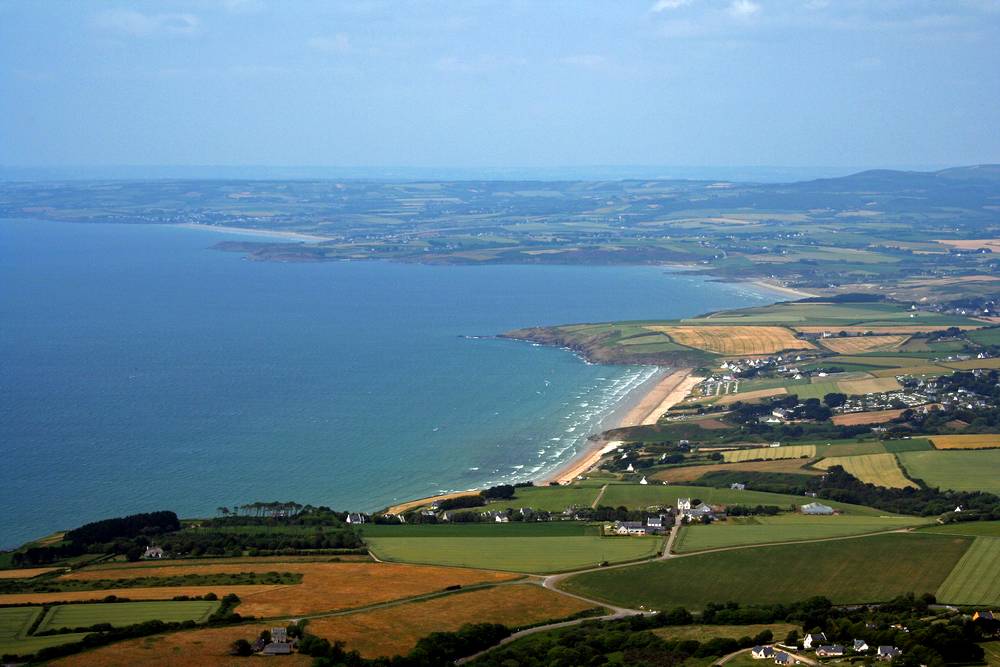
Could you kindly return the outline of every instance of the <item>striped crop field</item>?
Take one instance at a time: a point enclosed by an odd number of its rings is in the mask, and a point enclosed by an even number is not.
[[[853,456],[845,456],[825,458],[814,466],[825,470],[838,465],[847,472],[864,482],[888,488],[917,488],[916,484],[907,478],[900,467],[894,454],[885,453]]]
[[[970,548],[966,552],[937,591],[936,596],[942,603],[977,605],[1000,605],[1000,538],[990,537],[977,537]]]
[[[898,349],[910,336],[905,334],[840,337],[833,337],[821,340],[822,345],[834,352],[841,354],[856,354],[877,351],[893,351]]]
[[[727,451],[722,454],[726,463],[734,462],[765,460],[790,459],[808,457],[813,457],[817,454],[815,445],[793,445],[791,446],[756,448]]]

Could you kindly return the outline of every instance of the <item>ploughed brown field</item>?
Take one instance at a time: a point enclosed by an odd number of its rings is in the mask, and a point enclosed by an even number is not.
[[[95,599],[111,594],[134,599],[149,599],[136,596],[135,591],[159,592],[152,599],[168,599],[174,595],[201,595],[211,590],[220,595],[235,591],[242,601],[237,610],[240,614],[264,617],[313,613],[359,607],[443,590],[452,585],[466,586],[479,583],[494,583],[516,579],[518,575],[484,570],[385,563],[319,562],[293,563],[246,563],[199,565],[167,565],[140,569],[82,571],[66,576],[73,579],[93,579],[126,578],[130,576],[163,577],[181,576],[187,574],[211,574],[276,571],[301,573],[303,578],[300,584],[269,586],[232,586],[184,587],[184,593],[173,592],[175,588],[125,589],[73,593],[82,597],[68,598],[66,593],[33,594],[56,597],[49,599]],[[30,602],[43,600],[24,600]]]
[[[786,350],[813,349],[813,345],[807,341],[798,339],[790,329],[778,326],[657,326],[646,327],[649,329],[665,333],[677,343],[701,350],[729,356],[766,355]]]
[[[516,627],[558,619],[592,608],[591,604],[553,592],[534,584],[514,584],[447,596],[423,602],[410,603],[348,615],[319,618],[309,622],[309,631],[313,634],[333,640],[345,641],[347,649],[357,650],[365,657],[391,656],[408,653],[420,638],[436,631],[453,631],[470,622],[493,622]]]

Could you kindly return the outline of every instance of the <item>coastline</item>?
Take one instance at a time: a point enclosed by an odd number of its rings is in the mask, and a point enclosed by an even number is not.
[[[693,376],[693,368],[681,368],[674,371],[659,379],[623,417],[617,427],[625,427],[655,424],[662,415],[688,395],[692,387],[703,378]],[[591,446],[580,452],[540,480],[542,483],[557,482],[562,485],[570,483],[593,468],[604,455],[621,445],[619,441],[609,442],[597,439]]]
[[[180,228],[244,235],[249,235],[272,238],[277,238],[297,241],[314,242],[324,242],[332,239],[329,237],[301,232],[285,231],[211,225],[207,225],[192,223],[175,223],[167,226]]]
[[[750,284],[764,289],[799,298],[815,298],[821,296],[817,294],[776,284],[772,282],[762,279],[750,281]]]

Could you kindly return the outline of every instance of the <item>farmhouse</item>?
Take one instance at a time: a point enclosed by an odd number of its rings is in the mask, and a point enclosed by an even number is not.
[[[642,522],[634,521],[619,521],[614,523],[614,533],[621,535],[647,535],[646,525],[645,527]]]
[[[783,651],[775,652],[774,659],[775,664],[782,665],[792,665],[796,663],[796,662],[791,655]]]
[[[751,655],[753,659],[770,659],[775,657],[775,650],[770,646],[756,646],[751,651]]]
[[[812,649],[814,645],[819,645],[819,643],[827,640],[825,633],[819,633],[817,634],[806,634],[803,639],[803,647],[807,649]]]
[[[825,645],[817,647],[816,652],[817,656],[824,657],[838,657],[844,655],[844,647],[840,645]]]
[[[730,488],[731,490],[735,490],[742,491],[746,489],[746,483],[741,483],[735,482],[731,484]]]
[[[690,510],[692,506],[692,498],[677,498],[677,509],[682,512],[686,510]]]
[[[143,559],[162,559],[165,555],[164,550],[160,547],[151,546],[146,548],[146,549],[142,556]]]
[[[803,514],[812,515],[832,515],[836,512],[832,507],[815,502],[800,506],[800,510]]]
[[[869,647],[865,640],[858,639],[854,639],[852,649],[855,652],[867,652],[869,649]]]
[[[879,646],[877,650],[877,658],[880,660],[884,660],[889,661],[903,653],[896,647],[892,646]]]
[[[359,513],[348,513],[345,521],[349,524],[359,525],[365,523],[366,519],[364,515]]]
[[[646,525],[649,530],[658,532],[663,530],[664,526],[664,518],[662,515],[655,517],[648,517],[646,521]]]

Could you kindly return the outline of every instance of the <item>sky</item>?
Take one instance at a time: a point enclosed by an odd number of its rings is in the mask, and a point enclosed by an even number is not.
[[[440,1],[162,0],[156,2],[0,0],[0,166],[149,165],[294,165],[448,167],[580,167],[588,165],[754,165],[884,167],[946,166],[1000,161],[1000,0],[626,0]]]

